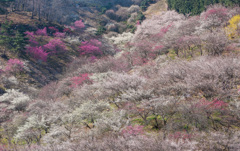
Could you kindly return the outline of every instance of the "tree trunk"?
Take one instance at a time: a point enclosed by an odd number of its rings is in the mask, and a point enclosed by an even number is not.
[[[38,7],[38,11],[39,21],[41,21],[41,6],[40,8],[41,4],[39,4]]]
[[[34,10],[35,10],[34,6],[35,4],[35,0],[33,0],[32,12],[32,16],[31,19],[33,19],[34,15]]]

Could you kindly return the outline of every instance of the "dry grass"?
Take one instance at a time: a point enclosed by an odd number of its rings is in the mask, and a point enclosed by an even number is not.
[[[31,25],[35,25],[39,23],[40,23],[40,22],[37,17],[36,15],[32,20],[31,17],[31,12],[28,12],[18,11],[16,12],[11,12],[9,13],[7,18],[6,19],[6,15],[0,15],[0,23],[2,23],[6,21],[6,20],[11,21],[13,21],[13,24],[20,24]],[[43,20],[41,20],[41,23],[45,21]]]
[[[153,4],[151,4],[148,8],[144,13],[144,15],[147,17],[145,18],[150,18],[154,15],[160,14],[162,11],[167,11],[167,7],[168,8],[166,0],[159,0],[157,3]]]

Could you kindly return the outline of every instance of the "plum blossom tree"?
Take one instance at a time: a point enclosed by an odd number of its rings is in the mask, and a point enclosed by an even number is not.
[[[133,125],[135,126],[129,125],[131,126],[127,126],[124,130],[123,128],[122,132],[125,137],[127,136],[143,134],[143,127],[145,126],[137,125]]]
[[[215,28],[225,25],[229,18],[228,9],[220,5],[214,5],[210,7],[205,11],[206,12],[201,13],[200,17],[201,21],[201,27],[199,28],[206,29],[207,29],[211,31]]]
[[[37,115],[33,115],[29,117],[24,125],[18,128],[17,133],[15,136],[15,139],[19,140],[17,141],[24,140],[29,146],[32,142],[36,141],[39,145],[41,140],[43,131],[49,127],[46,124],[46,119],[43,117]]]
[[[158,98],[152,99],[150,105],[152,108],[152,113],[154,116],[154,128],[158,129],[162,129],[164,132],[164,137],[166,137],[166,135],[167,125],[171,125],[168,123],[173,122],[174,116],[178,111],[178,102],[179,102],[178,98],[170,97],[161,96]],[[159,117],[161,118],[158,118]]]
[[[202,38],[205,42],[205,50],[207,50],[208,54],[211,55],[219,55],[223,53],[227,46],[229,42],[229,41],[225,33],[221,30],[216,30],[218,31],[214,31],[210,33],[206,33],[206,34],[202,36]]]
[[[105,113],[104,114],[102,117],[96,120],[96,126],[98,130],[98,131],[103,132],[109,131],[120,132],[123,126],[129,123],[129,119],[126,118],[126,112],[124,110],[121,110],[117,111],[112,111]]]
[[[202,42],[200,38],[196,36],[185,36],[181,37],[177,40],[175,45],[174,47],[175,51],[178,56],[182,55],[183,56],[186,58],[189,56],[193,57],[193,55],[200,52],[201,55],[203,55],[202,44]],[[199,52],[197,51],[198,49],[199,51]]]
[[[26,108],[30,102],[31,101],[30,97],[16,90],[12,89],[13,90],[7,90],[7,93],[3,94],[5,95],[0,96],[0,102],[8,104],[8,107],[6,109],[14,110],[19,111],[25,111],[26,109]]]
[[[126,101],[126,99],[121,99],[121,96],[125,93],[132,89],[132,90],[136,90],[136,91],[141,88],[146,81],[145,79],[137,75],[119,74],[113,73],[108,79],[103,82],[103,90],[101,91],[106,92],[102,95],[106,96],[109,102],[114,104],[119,108],[123,107]]]
[[[139,41],[139,42],[135,44],[136,50],[138,50],[133,53],[133,65],[141,65],[146,63],[150,60],[155,59],[157,55],[159,55],[161,51],[164,46],[159,44],[155,44],[151,42],[147,41]]]
[[[81,123],[90,129],[95,127],[95,124],[96,120],[103,116],[104,111],[108,110],[110,109],[110,105],[106,102],[100,101],[89,101],[87,102],[82,104],[80,107],[73,111],[72,116],[73,114],[74,119],[78,120]],[[92,127],[91,125],[92,123]]]
[[[162,29],[164,32],[163,28],[169,30],[170,27],[167,27],[172,24],[175,25],[176,22],[178,26],[181,22],[185,20],[185,19],[184,15],[178,14],[177,12],[173,11],[168,11],[166,12],[165,12],[161,15],[157,15],[152,17],[151,19],[147,19],[144,21],[142,23],[138,28],[133,38],[133,42],[135,42],[150,38],[152,35],[156,35],[156,30],[157,31],[161,32]]]

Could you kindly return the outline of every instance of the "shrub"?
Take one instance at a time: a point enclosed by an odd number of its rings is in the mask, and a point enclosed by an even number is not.
[[[103,35],[101,34],[105,33],[106,29],[104,26],[99,26],[97,29],[96,33],[94,34],[99,35]]]
[[[74,22],[74,26],[78,29],[81,29],[85,27],[84,22],[83,24],[82,20],[79,20]]]
[[[65,38],[65,33],[59,32],[57,32],[52,35],[56,36],[54,37]]]
[[[24,63],[18,59],[11,59],[9,60],[8,60],[5,70],[5,72],[17,72],[22,70],[24,66]]]
[[[38,29],[35,33],[37,34],[35,35],[47,36],[47,28],[46,27],[42,29]]]

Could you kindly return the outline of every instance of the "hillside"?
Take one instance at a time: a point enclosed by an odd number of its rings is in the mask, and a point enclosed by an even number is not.
[[[94,1],[79,0],[69,1],[42,0],[30,1],[19,0],[13,1],[3,0],[0,9],[0,97],[0,151],[98,151],[184,151],[188,150],[211,151],[219,150],[236,151],[240,149],[240,16],[240,7],[229,7],[217,4],[209,6],[194,16],[184,12],[171,10],[172,4],[162,0],[134,0],[124,1],[114,0],[108,1],[104,0]],[[187,4],[183,6],[188,9]]]

